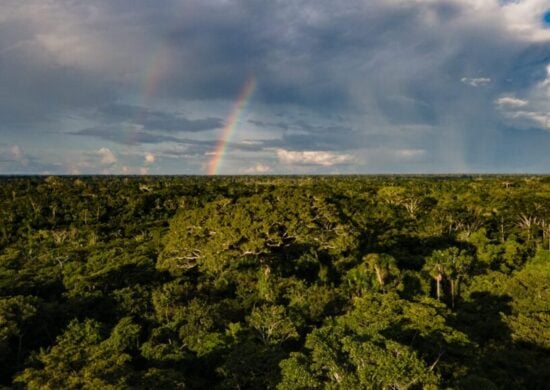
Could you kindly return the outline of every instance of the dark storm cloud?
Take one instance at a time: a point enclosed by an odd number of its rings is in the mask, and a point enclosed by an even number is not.
[[[117,144],[126,145],[157,144],[166,142],[190,146],[202,152],[205,152],[213,150],[218,141],[214,140],[197,140],[186,138],[180,138],[172,136],[129,129],[122,129],[118,127],[96,127],[83,129],[69,134],[73,135],[89,137],[112,142]],[[227,142],[227,147],[237,150],[248,151],[258,151],[270,146],[260,142],[249,144],[245,143]]]
[[[311,2],[295,1],[262,3],[246,1],[228,2],[223,4],[191,1],[188,5],[189,12],[181,15],[181,26],[167,34],[168,43],[173,50],[174,69],[186,69],[180,74],[167,80],[167,90],[184,97],[201,98],[233,97],[249,73],[255,73],[259,80],[258,98],[270,103],[289,103],[313,106],[318,109],[324,106],[361,109],[365,108],[354,93],[354,87],[364,89],[377,106],[382,106],[382,116],[392,117],[390,106],[398,113],[402,105],[396,104],[390,95],[422,100],[416,105],[408,104],[404,109],[413,115],[413,122],[425,120],[432,122],[440,115],[438,107],[455,99],[457,84],[462,77],[479,77],[490,74],[500,82],[499,67],[527,51],[524,44],[501,39],[506,33],[498,23],[486,25],[482,23],[464,28],[454,25],[468,8],[458,2],[444,1],[440,3],[375,1],[366,3],[361,1],[331,2],[325,1]],[[427,105],[436,103],[434,110],[425,109]],[[514,75],[523,80],[528,75]],[[466,99],[467,91],[460,96]],[[491,92],[499,89],[498,84]]]
[[[223,119],[211,117],[199,119],[189,119],[180,114],[171,112],[154,110],[144,107],[114,103],[99,108],[98,113],[108,122],[112,122],[117,121],[121,123],[128,123],[136,125],[140,125],[147,130],[156,130],[168,132],[198,132],[211,130],[219,128],[223,126]]]
[[[267,104],[299,106],[317,112],[338,112],[351,119],[349,130],[313,131],[315,125],[305,122],[302,127],[282,121],[265,127],[257,121],[251,124],[273,131],[274,139],[264,142],[264,146],[292,150],[320,150],[343,151],[373,147],[426,149],[435,163],[457,170],[474,169],[478,160],[472,157],[471,147],[493,151],[485,154],[493,156],[493,165],[497,168],[506,157],[496,151],[493,138],[502,137],[504,143],[513,141],[509,135],[502,136],[499,129],[508,121],[495,109],[494,102],[498,97],[511,91],[526,94],[546,77],[548,42],[518,36],[502,17],[485,18],[483,13],[494,13],[496,9],[473,11],[472,3],[456,1],[422,2],[347,1],[343,2],[273,2],[259,6],[255,2],[239,1],[217,6],[189,2],[193,17],[183,14],[181,26],[167,34],[169,47],[173,48],[173,68],[187,70],[169,79],[166,91],[174,96],[203,99],[223,97],[232,100],[248,75],[255,74],[259,82],[254,98]],[[433,130],[428,134],[405,134],[402,127],[425,126]],[[466,85],[462,79],[472,80]]]
[[[38,124],[44,121],[52,121],[58,119],[60,114],[65,113],[74,114],[77,110],[88,109],[116,96],[111,85],[81,70],[73,68],[63,68],[49,62],[49,58],[44,58],[26,53],[12,55],[5,52],[0,58],[0,128],[7,129],[13,128],[26,127],[30,124]]]
[[[62,106],[97,105],[101,99],[109,101],[114,89],[106,88],[108,80],[115,79],[122,85],[132,80],[124,71],[140,76],[135,63],[144,64],[157,54],[149,39],[168,51],[169,62],[158,82],[158,93],[193,99],[234,98],[247,77],[254,73],[259,82],[256,98],[272,103],[305,105],[318,109],[324,106],[373,110],[384,117],[393,118],[396,111],[416,122],[424,120],[432,123],[445,114],[439,106],[459,98],[466,99],[469,92],[456,92],[461,77],[491,76],[495,82],[490,94],[502,90],[503,77],[509,76],[501,64],[513,64],[527,57],[541,61],[548,44],[533,46],[514,40],[497,19],[488,23],[463,23],[474,16],[467,2],[444,0],[440,2],[358,1],[295,1],[261,2],[247,0],[224,2],[191,0],[184,2],[165,1],[162,6],[153,6],[149,1],[118,2],[98,1],[87,7],[77,3],[61,2],[63,12],[49,14],[33,28],[16,22],[16,18],[7,26],[5,47],[27,41],[31,42],[2,55],[2,59],[11,58],[13,63],[4,74],[6,87],[10,80],[26,80],[37,100]],[[150,111],[152,124],[165,131],[179,126],[203,129],[217,124],[211,117],[209,123],[169,123],[172,118],[158,117]],[[534,75],[533,69],[522,73],[521,68],[512,76],[524,82]],[[64,52],[71,50],[82,51],[81,61]],[[65,13],[76,19],[71,23],[60,19]],[[405,104],[399,101],[400,96],[419,102]],[[92,56],[96,51],[99,55],[85,64],[85,55]],[[30,97],[32,91],[22,88],[22,96]],[[362,97],[368,98],[370,107],[365,107]],[[107,78],[100,70],[111,70]],[[544,72],[544,66],[539,66],[537,72]],[[59,28],[53,22],[63,22]]]
[[[71,133],[71,134],[79,136],[87,136],[109,141],[120,144],[127,145],[148,144],[152,144],[166,142],[172,142],[179,143],[182,141],[176,137],[150,133],[137,130],[121,130],[120,128],[110,127],[95,127],[93,128],[87,128]]]
[[[303,119],[299,119],[291,121],[278,121],[274,122],[255,120],[249,120],[248,122],[260,128],[269,129],[280,129],[282,133],[279,139],[262,140],[260,144],[265,148],[282,148],[290,150],[329,150],[334,151],[360,148],[366,146],[364,140],[356,141],[359,137],[357,131],[348,126],[338,125],[315,125]]]
[[[272,129],[277,128],[284,130],[293,130],[306,132],[311,134],[338,133],[344,135],[352,131],[352,130],[349,126],[335,125],[326,126],[315,125],[303,119],[296,119],[298,120],[283,122],[285,121],[270,122],[250,119],[248,122],[262,128]]]
[[[535,147],[531,140],[544,144],[549,98],[550,29],[543,27],[543,0],[525,0],[505,3],[486,0],[376,0],[314,1],[302,0],[262,2],[250,0],[219,1],[201,0],[151,2],[144,0],[78,2],[57,0],[0,3],[0,132],[16,140],[22,129],[31,134],[58,127],[60,131],[130,146],[165,143],[184,144],[196,149],[196,156],[212,150],[231,101],[235,101],[246,80],[254,76],[258,84],[252,96],[250,128],[262,130],[249,142],[231,142],[230,147],[238,151],[263,153],[264,161],[273,161],[275,149],[350,153],[362,149],[414,151],[424,149],[433,163],[450,169],[475,169],[477,163],[497,168],[513,157],[502,151],[511,150],[527,164],[536,154],[519,153],[510,143]],[[494,103],[504,96],[528,102],[520,109]],[[186,102],[201,105],[199,110],[176,111],[173,107],[187,107]],[[310,115],[300,120],[291,113],[305,111]],[[538,131],[516,130],[530,128]]]
[[[495,73],[496,65],[506,63],[516,55],[522,59],[530,52],[515,42],[502,44],[500,25],[475,25],[457,35],[452,26],[468,8],[455,1],[398,3],[378,1],[368,2],[351,0],[343,2],[318,1],[314,3],[303,1],[265,2],[241,1],[226,2],[190,1],[183,3],[167,2],[156,10],[149,2],[137,1],[130,7],[122,2],[97,2],[93,8],[113,18],[112,22],[95,21],[112,33],[114,42],[133,39],[124,33],[124,26],[118,27],[111,23],[118,22],[115,11],[119,13],[121,21],[136,23],[142,35],[157,37],[169,48],[171,61],[168,71],[160,81],[160,92],[188,98],[233,98],[246,78],[254,72],[260,81],[256,96],[268,102],[302,104],[317,107],[325,105],[352,106],[359,103],[351,93],[350,82],[369,89],[379,105],[386,106],[388,87],[393,95],[401,94],[412,99],[417,96],[416,90],[426,91],[419,106],[405,109],[422,118],[425,104],[431,104],[455,82],[475,69],[476,74]],[[87,9],[66,3],[67,11],[81,17]],[[43,87],[55,98],[58,94],[51,84]],[[78,101],[80,88],[73,88],[73,97]],[[143,56],[155,55],[144,46]],[[438,113],[431,112],[426,114],[431,121]],[[68,86],[78,84],[67,77]],[[42,78],[48,81],[51,77],[44,73]],[[446,75],[434,83],[434,77]],[[113,67],[119,65],[105,61]],[[135,52],[132,61],[138,60]],[[33,36],[27,32],[22,37]]]

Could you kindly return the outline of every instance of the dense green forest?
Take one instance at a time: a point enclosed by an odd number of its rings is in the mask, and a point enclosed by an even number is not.
[[[511,176],[451,177],[344,176],[336,177],[8,177],[0,178],[0,387],[40,389],[208,388],[247,389],[260,388],[425,389],[547,389],[550,382],[550,177]]]

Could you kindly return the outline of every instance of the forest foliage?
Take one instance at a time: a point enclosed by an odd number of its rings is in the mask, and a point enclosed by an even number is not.
[[[267,177],[5,177],[0,179],[0,388],[58,389],[95,388],[113,389],[136,388],[258,388],[303,389],[317,388],[422,389],[450,388],[465,389],[545,389],[550,381],[550,176],[420,177],[374,176],[301,177]]]

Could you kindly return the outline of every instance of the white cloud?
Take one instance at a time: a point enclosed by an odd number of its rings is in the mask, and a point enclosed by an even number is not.
[[[550,64],[546,66],[547,78],[541,83],[541,87],[543,87],[547,88],[547,96],[549,96],[550,98]]]
[[[280,161],[286,164],[295,165],[309,165],[330,166],[342,164],[349,162],[351,160],[351,156],[346,154],[341,154],[325,151],[291,151],[283,149],[277,149],[277,155]]]
[[[257,145],[261,144],[261,142],[257,140],[251,139],[245,139],[239,142],[244,145]]]
[[[140,173],[140,175],[148,175],[149,173],[149,168],[147,167],[140,167],[139,171]]]
[[[13,145],[10,150],[10,153],[13,159],[16,160],[20,160],[23,158],[24,154],[24,153],[20,146],[18,145]]]
[[[516,108],[523,107],[529,104],[530,103],[526,100],[516,98],[512,96],[504,96],[495,100],[495,104],[500,108]]]
[[[492,79],[483,77],[478,78],[474,78],[462,77],[461,82],[469,85],[475,87],[483,86],[490,83]]]
[[[543,26],[543,17],[550,7],[548,0],[524,0],[522,1],[512,1],[508,2],[502,6],[502,10],[505,22],[509,30],[516,35],[528,41],[535,42],[546,42],[550,41],[550,29]]]
[[[254,166],[246,168],[242,170],[242,173],[247,174],[259,174],[266,173],[270,171],[271,171],[271,167],[265,164],[259,163]]]
[[[97,151],[97,154],[100,158],[100,163],[104,165],[112,165],[116,163],[117,159],[113,152],[108,148],[104,147]]]
[[[506,113],[506,117],[516,120],[520,122],[527,122],[523,125],[531,126],[535,126],[540,127],[546,129],[550,129],[550,114],[546,113],[531,111],[515,111],[513,112]]]
[[[544,129],[550,129],[550,113],[548,109],[550,102],[550,78],[539,83],[531,92],[529,96],[529,100],[519,99],[512,96],[504,96],[496,100],[495,103],[501,114],[512,126],[519,128],[527,128],[536,127]]]
[[[156,158],[154,154],[149,152],[147,153],[146,153],[144,158],[145,162],[145,164],[153,164],[155,162]]]
[[[23,150],[21,146],[17,144],[13,144],[9,150],[9,154],[12,160],[23,166],[28,166],[31,160],[27,153]]]

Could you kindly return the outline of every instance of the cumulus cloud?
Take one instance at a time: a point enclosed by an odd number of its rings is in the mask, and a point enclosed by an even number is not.
[[[500,108],[517,108],[526,106],[530,103],[527,100],[516,98],[512,96],[504,96],[495,100],[495,104]]]
[[[550,42],[550,30],[544,25],[543,20],[545,13],[549,11],[549,5],[547,0],[523,0],[519,1],[508,1],[500,6],[509,30],[515,33],[523,39],[532,42]]]
[[[277,156],[282,163],[292,165],[316,165],[328,167],[336,165],[345,164],[350,162],[352,158],[350,155],[345,154],[341,154],[325,151],[292,151],[281,149],[277,149]]]
[[[13,165],[21,167],[28,167],[33,165],[33,163],[36,164],[36,159],[31,156],[23,150],[21,146],[17,144],[13,144],[7,152],[1,153],[7,155],[6,162],[10,162]]]
[[[23,159],[25,155],[22,149],[19,145],[15,144],[10,148],[10,152],[11,156],[14,160],[19,160]]]
[[[12,174],[49,174],[62,171],[62,166],[59,164],[54,164],[46,162],[32,153],[30,153],[17,143],[10,146],[0,144],[0,172]]]
[[[251,167],[245,168],[241,170],[242,173],[247,174],[264,174],[269,172],[273,169],[270,166],[262,163],[257,163],[257,164]]]
[[[100,164],[105,165],[112,165],[116,163],[117,159],[113,152],[108,148],[105,147],[101,147],[97,152],[97,154],[100,158]]]
[[[550,112],[548,108],[550,105],[550,65],[548,65],[546,71],[546,78],[538,82],[527,94],[528,99],[519,99],[510,94],[502,96],[495,100],[495,104],[502,117],[508,125],[522,129],[528,128],[533,129],[550,129]]]
[[[547,129],[550,129],[550,113],[537,112],[531,111],[526,111],[520,110],[518,111],[511,111],[505,113],[505,117],[512,120],[520,127],[535,127]]]
[[[145,164],[153,164],[155,162],[156,158],[154,154],[149,152],[145,154],[144,160]]]

